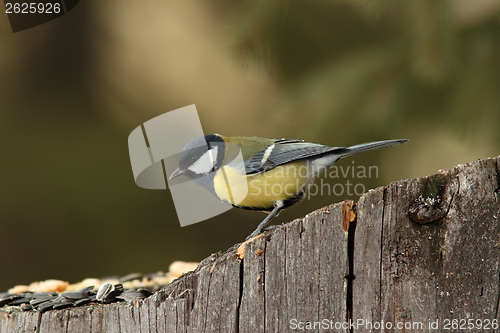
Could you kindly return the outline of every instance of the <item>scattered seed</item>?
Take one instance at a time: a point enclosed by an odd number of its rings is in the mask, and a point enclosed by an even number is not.
[[[23,304],[28,304],[30,302],[31,298],[29,297],[22,297],[17,299],[16,299],[8,303],[9,305],[14,306],[20,305]]]
[[[21,305],[21,310],[25,311],[29,311],[33,309],[31,305],[29,304],[25,304]]]
[[[109,293],[111,293],[115,288],[113,284],[109,283],[104,283],[99,289],[97,293],[96,297],[98,301],[104,301]]]
[[[87,293],[77,292],[64,292],[60,295],[68,299],[77,300],[85,298],[88,296]]]
[[[56,297],[51,301],[55,304],[66,300],[66,298],[64,296],[60,295]]]
[[[116,297],[120,295],[123,291],[124,290],[118,289],[114,289],[116,290],[112,290],[109,294],[108,293],[104,299],[104,302],[109,303],[110,303],[116,300]]]
[[[54,304],[50,301],[49,301],[41,304],[37,307],[35,309],[41,312],[44,312],[48,310],[52,309],[52,308]]]
[[[138,289],[137,291],[141,293],[146,297],[148,297],[152,295],[152,291],[151,293],[149,290],[142,288]]]
[[[55,296],[47,295],[48,296],[44,296],[37,298],[35,298],[31,299],[29,303],[34,307],[38,306],[38,305],[48,301],[52,301],[56,298]]]
[[[92,302],[92,298],[89,297],[87,298],[80,299],[74,302],[74,306],[81,306],[89,303]]]
[[[74,302],[75,301],[67,299],[64,301],[62,301],[56,304],[54,304],[53,308],[56,309],[62,309],[73,306]]]
[[[9,294],[0,299],[0,307],[11,303],[13,301],[18,299],[23,298],[23,296],[15,294]]]
[[[72,285],[67,289],[56,289],[60,292],[46,290],[57,290],[53,288],[38,288],[30,289],[32,285],[21,288],[17,288],[15,292],[0,292],[0,307],[5,306],[17,306],[24,311],[30,311],[30,310],[42,312],[54,309],[61,309],[73,306],[82,306],[89,303],[109,303],[121,301],[133,302],[139,305],[141,300],[151,296],[153,292],[158,290],[172,280],[171,273],[166,274],[162,272],[159,272],[146,275],[138,273],[134,273],[121,277],[114,276],[106,278],[108,282],[101,284],[105,281],[96,279],[87,279],[77,284]],[[95,285],[101,285],[98,290],[93,289]]]
[[[76,292],[85,293],[86,295],[90,295],[93,292],[94,286],[90,286],[82,288],[81,289]]]
[[[128,292],[124,293],[119,296],[118,296],[115,298],[121,299],[128,302],[132,302],[138,299],[142,299],[147,297],[142,293],[138,292],[138,291],[131,290]]]
[[[33,298],[35,298],[43,296],[58,296],[58,293],[56,292],[36,292],[31,294]]]

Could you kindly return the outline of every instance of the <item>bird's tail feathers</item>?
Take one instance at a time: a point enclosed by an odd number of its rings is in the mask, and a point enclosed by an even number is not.
[[[404,143],[408,141],[407,139],[395,139],[393,140],[389,140],[372,142],[360,144],[349,147],[344,148],[336,152],[342,156],[340,157],[346,157],[358,153],[373,150],[390,147],[398,145]]]

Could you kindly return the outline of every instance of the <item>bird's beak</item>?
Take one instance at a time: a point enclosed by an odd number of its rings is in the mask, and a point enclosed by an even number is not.
[[[183,174],[184,172],[184,171],[178,168],[176,169],[175,169],[173,173],[170,175],[169,180],[171,180]]]

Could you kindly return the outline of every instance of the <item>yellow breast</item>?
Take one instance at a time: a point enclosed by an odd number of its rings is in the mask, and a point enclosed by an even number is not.
[[[228,166],[224,166],[218,170],[214,179],[214,186],[215,192],[221,200],[239,207],[251,208],[261,210],[272,210],[275,202],[294,198],[301,193],[307,184],[314,179],[309,179],[308,175],[307,164],[301,160],[293,163],[280,166],[263,173],[248,176]]]

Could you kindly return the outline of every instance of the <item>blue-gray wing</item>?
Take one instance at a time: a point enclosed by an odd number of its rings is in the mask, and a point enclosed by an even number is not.
[[[246,174],[254,174],[264,172],[272,169],[278,166],[294,161],[330,152],[338,149],[342,149],[344,147],[330,147],[315,143],[305,142],[303,140],[293,139],[279,139],[274,142],[274,145],[267,147],[245,162]]]

